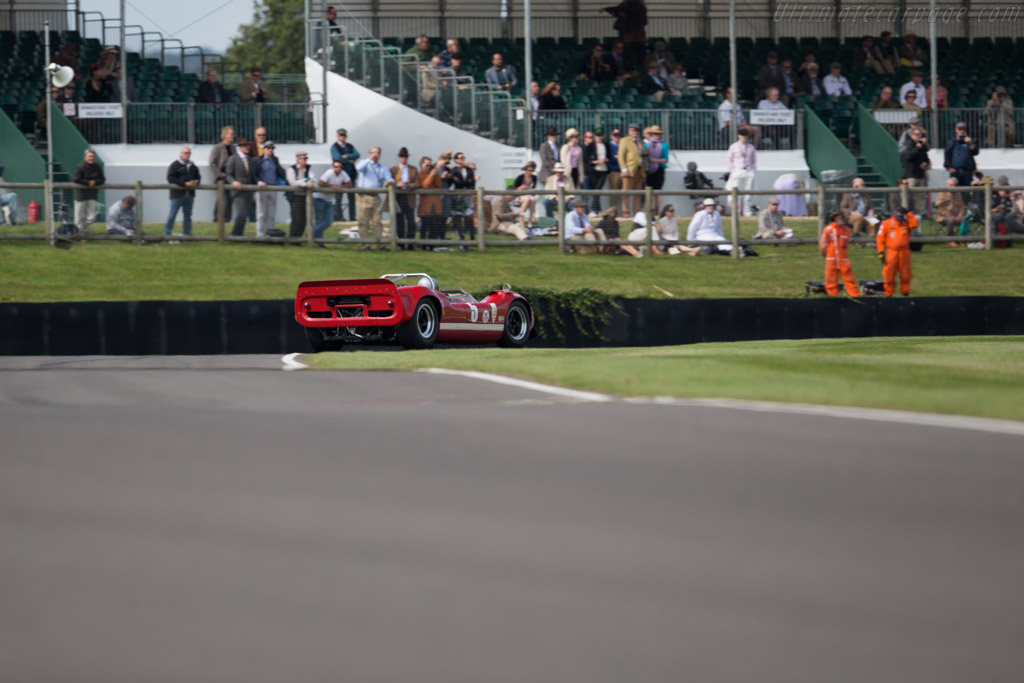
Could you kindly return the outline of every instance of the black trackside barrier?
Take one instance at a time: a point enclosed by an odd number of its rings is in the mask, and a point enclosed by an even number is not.
[[[570,327],[573,315],[550,300],[532,302],[563,335],[543,334],[529,343],[536,347],[598,347],[674,345],[707,342],[882,336],[1024,335],[1024,297],[950,297],[938,298],[648,300],[640,299],[618,300],[609,312],[609,322],[602,326],[600,340]],[[310,352],[301,327],[293,320],[293,300],[276,301],[182,302],[169,301],[0,304],[0,355],[190,355]]]

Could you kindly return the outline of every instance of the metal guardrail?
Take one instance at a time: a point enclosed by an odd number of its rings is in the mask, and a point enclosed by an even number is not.
[[[317,117],[322,115],[322,109],[308,104],[281,104],[275,103],[255,104],[145,103],[127,103],[127,142],[133,144],[168,143],[214,144],[220,140],[220,128],[229,125],[249,136],[249,132],[260,126],[267,127],[268,139],[281,143],[316,143]],[[121,119],[91,119],[74,117],[69,119],[90,144],[116,144],[122,142]]]
[[[937,110],[925,109],[919,113],[925,130],[929,135],[931,148],[942,148],[950,138],[954,136],[956,123],[961,121],[967,124],[968,135],[983,148],[1003,148],[1024,143],[1024,109],[1016,108],[1010,116],[1003,109],[975,108],[950,108]],[[912,110],[881,110],[869,109],[870,114],[897,139],[906,128],[910,118],[919,115]]]
[[[572,109],[568,110],[541,110],[533,126],[532,148],[536,149],[544,142],[546,129],[553,125],[561,137],[569,127],[582,131],[603,128],[607,139],[612,129],[619,128],[625,136],[628,124],[636,123],[644,127],[658,124],[664,132],[663,139],[672,150],[726,150],[735,141],[731,136],[729,126],[720,126],[718,109]],[[796,150],[804,148],[804,111],[797,109],[794,126],[761,126],[761,141],[759,149]],[[749,122],[750,109],[743,114]]]
[[[193,188],[201,192],[216,192],[220,209],[217,236],[197,235],[193,236],[150,234],[143,236],[141,228],[134,237],[91,233],[80,238],[135,242],[188,241],[304,243],[312,247],[315,242],[397,247],[401,245],[464,247],[472,243],[482,253],[487,247],[556,246],[563,252],[570,241],[565,237],[566,195],[563,189],[526,191],[476,189],[472,190],[428,190],[400,191],[391,186],[378,190],[343,188],[311,188],[242,186],[243,191],[297,194],[305,197],[305,233],[303,237],[264,238],[228,235],[224,210],[231,188],[220,183]],[[382,195],[388,215],[394,217],[397,212],[396,196],[407,195],[474,196],[478,216],[483,216],[484,197],[502,195],[525,196],[552,196],[556,198],[557,237],[523,241],[486,239],[486,227],[475,226],[476,237],[474,241],[456,239],[399,239],[393,228],[388,238],[376,239],[346,238],[314,238],[313,233],[313,192],[327,194]],[[740,246],[780,244],[817,244],[817,238],[742,240],[739,235],[739,217],[736,211],[740,194],[739,189],[694,191],[645,189],[641,190],[572,190],[572,197],[642,197],[644,214],[651,216],[652,198],[658,196],[687,196],[697,200],[706,197],[726,198],[733,209],[728,217],[730,226],[728,239],[719,241],[700,241],[680,240],[680,244],[701,246],[732,244],[732,258],[740,258]],[[907,207],[911,194],[943,192],[984,193],[984,233],[951,237],[944,235],[923,235],[912,238],[912,242],[983,242],[986,249],[992,249],[994,241],[1024,241],[1024,235],[993,235],[992,199],[995,191],[991,182],[982,186],[945,188],[909,188],[905,185],[894,188],[870,188],[871,194],[900,194],[901,204]],[[817,194],[819,207],[824,206],[826,196],[850,193],[854,189],[820,186],[815,190],[751,190],[747,195],[764,196]],[[178,185],[133,183],[103,185],[103,190],[126,190],[135,193],[137,215],[142,216],[143,190],[187,189]],[[55,235],[53,215],[47,217],[45,234],[0,234],[0,240],[47,240],[51,245],[68,238]],[[79,189],[74,183],[0,183],[0,189],[42,189],[46,192]],[[653,242],[653,221],[648,221],[646,239],[642,241],[586,241],[585,246],[646,246],[648,256]],[[874,243],[873,238],[854,237],[851,241],[858,243]],[[819,211],[818,236],[826,223]],[[1007,191],[1024,191],[1024,187],[999,187]]]

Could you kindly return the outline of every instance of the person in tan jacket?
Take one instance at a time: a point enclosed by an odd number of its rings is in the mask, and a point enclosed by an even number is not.
[[[942,192],[936,194],[933,201],[934,217],[937,222],[946,227],[947,236],[951,237],[957,234],[958,229],[966,214],[966,207],[962,193],[954,192]],[[957,187],[958,183],[956,177],[949,177],[946,183],[946,187]],[[952,241],[949,246],[962,246],[964,244]]]
[[[420,187],[418,169],[413,165],[409,165],[408,161],[409,153],[406,147],[402,147],[398,154],[398,163],[390,168],[391,175],[395,180],[396,194],[395,199],[397,212],[394,218],[396,226],[396,235],[398,239],[411,239],[415,237],[416,222],[415,218],[416,196],[408,193]],[[399,245],[399,249],[407,249],[412,245]]]
[[[493,199],[492,204],[492,218],[489,231],[515,236],[520,241],[528,239],[528,233],[524,226],[523,212],[515,209],[512,203],[514,199],[514,195],[505,195]],[[508,189],[514,189],[513,185]]]
[[[628,135],[619,141],[618,154],[618,160],[621,171],[622,190],[639,190],[643,188],[646,172],[642,154],[644,147],[644,142],[640,137],[640,124],[630,123],[628,129]],[[623,211],[624,215],[634,215],[643,209],[643,197],[638,194],[629,198],[632,207],[631,211]],[[624,210],[626,199],[624,198]]]
[[[421,220],[420,233],[420,239],[440,239],[444,238],[445,226],[442,210],[441,195],[431,195],[423,194],[419,199],[418,214]],[[420,164],[419,175],[420,188],[426,190],[436,190],[441,188],[442,183],[441,174],[448,163],[447,159],[440,158],[435,166],[429,157],[422,157]],[[424,246],[425,251],[432,248]]]
[[[853,235],[858,236],[872,236],[874,231],[872,221],[874,213],[870,197],[863,190],[866,184],[862,178],[854,178],[852,186],[856,192],[843,194],[840,201],[839,208],[844,214]],[[860,247],[866,246],[861,242]]]

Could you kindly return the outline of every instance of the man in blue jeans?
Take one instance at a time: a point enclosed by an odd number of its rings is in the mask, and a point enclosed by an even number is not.
[[[334,193],[314,192],[313,196],[314,210],[314,238],[318,247],[326,247],[321,241],[325,230],[333,223]],[[329,188],[352,187],[353,183],[349,176],[343,169],[342,161],[334,160],[332,164],[332,168],[323,174],[318,183],[318,187]]]
[[[181,148],[179,159],[171,163],[167,171],[167,180],[169,184],[181,186],[188,189],[170,189],[170,209],[164,230],[165,237],[171,235],[178,211],[182,209],[184,235],[192,235],[192,211],[195,195],[195,187],[199,185],[201,178],[199,169],[191,160],[191,149],[187,145]]]

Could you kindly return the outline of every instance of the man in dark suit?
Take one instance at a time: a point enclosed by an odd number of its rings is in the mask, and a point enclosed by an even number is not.
[[[546,140],[540,146],[541,168],[538,177],[538,182],[543,183],[552,174],[555,163],[559,161],[560,153],[560,149],[557,142],[558,133],[554,127],[549,127],[546,132]]]
[[[237,151],[228,159],[226,167],[226,180],[234,189],[232,193],[234,220],[231,236],[240,236],[244,235],[247,218],[253,202],[253,191],[240,189],[245,185],[257,185],[256,173],[257,167],[256,159],[249,156],[252,146],[245,138],[239,138]]]
[[[661,77],[659,73],[660,69],[658,62],[652,61],[648,66],[648,72],[640,79],[640,92],[645,95],[654,95],[656,100],[660,102],[663,96],[670,93],[667,83]]]
[[[396,234],[399,239],[411,239],[415,238],[416,222],[415,217],[416,199],[414,195],[397,192],[395,197],[397,210],[395,218]],[[391,167],[390,172],[395,181],[396,190],[403,190],[412,191],[420,187],[418,169],[413,165],[408,164],[409,153],[406,147],[402,147],[399,151],[398,156],[399,163]],[[414,245],[399,245],[399,249],[412,249]]]
[[[211,69],[207,71],[207,80],[200,84],[198,91],[197,101],[200,103],[206,103],[219,104],[228,102],[229,98],[225,89],[222,84],[218,82],[218,75],[215,70]]]
[[[636,78],[638,75],[631,62],[626,58],[623,41],[618,40],[613,43],[611,51],[605,58],[610,70],[610,76],[621,83],[623,81],[632,78]]]
[[[777,53],[773,51],[767,54],[766,64],[759,68],[757,77],[758,81],[758,99],[764,98],[768,89],[773,88],[778,88],[780,93],[786,92],[782,68],[778,64]]]

